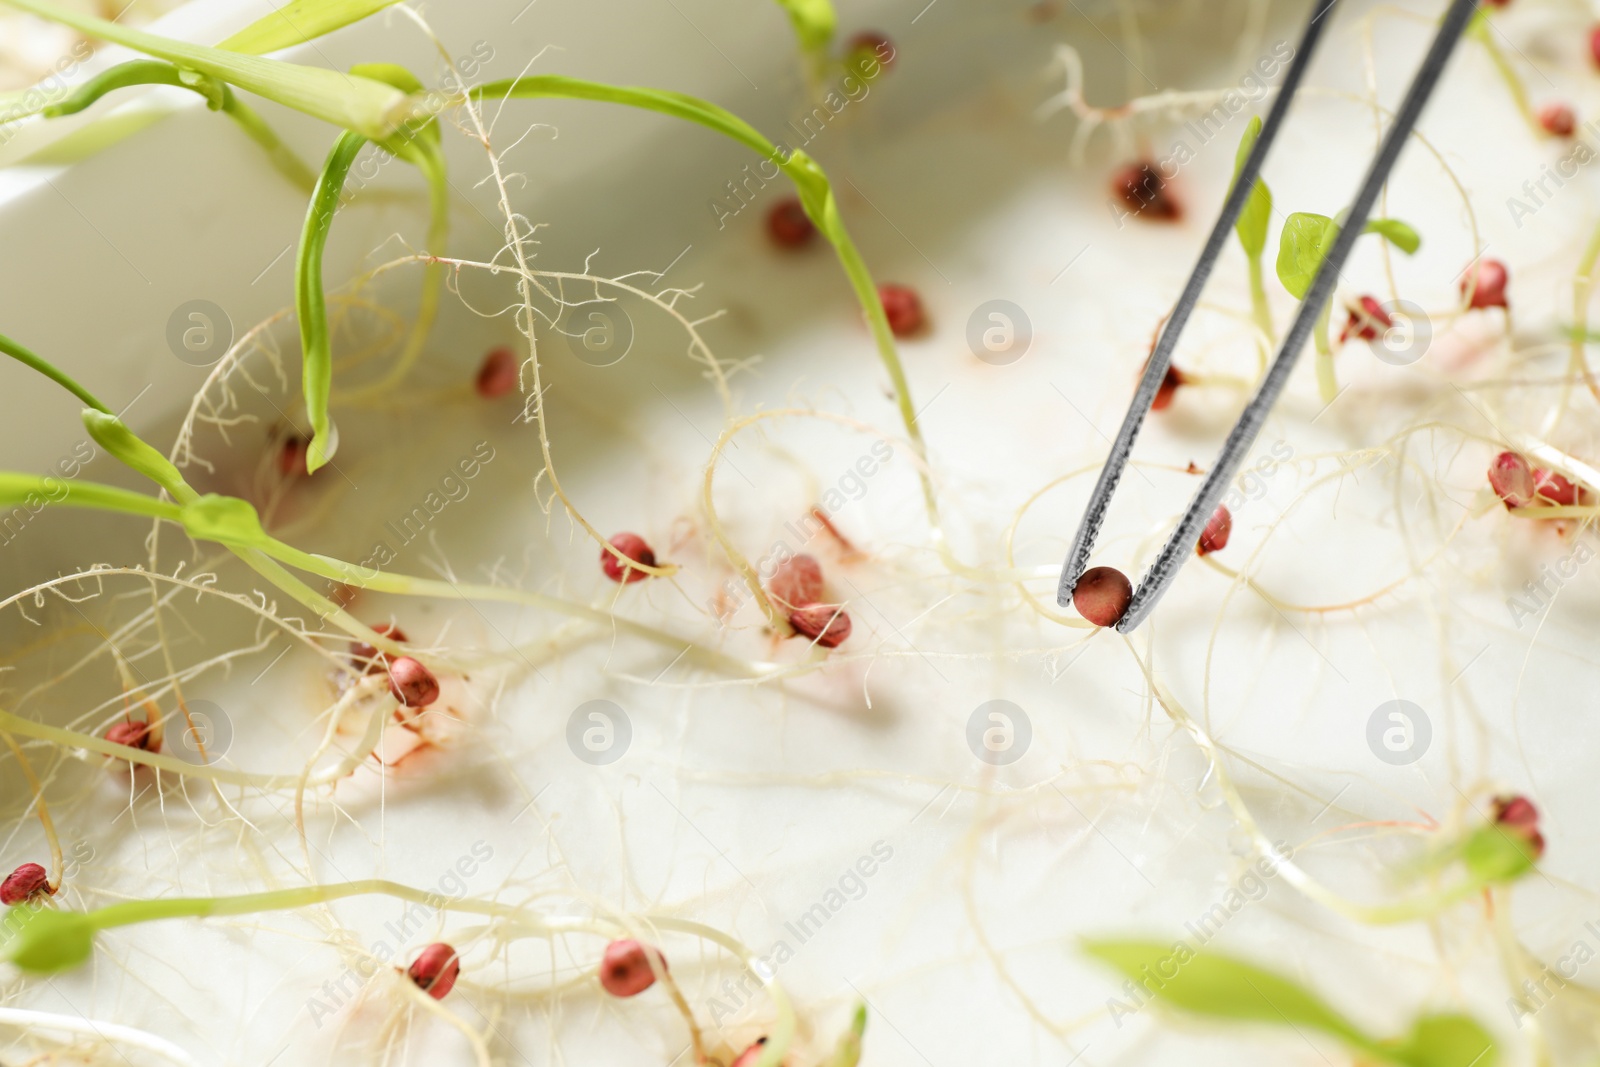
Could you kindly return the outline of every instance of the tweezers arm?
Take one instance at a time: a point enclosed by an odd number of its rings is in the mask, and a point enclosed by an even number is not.
[[[1412,82],[1357,195],[1346,214],[1336,240],[1323,261],[1283,343],[1260,388],[1229,435],[1219,457],[1204,478],[1185,515],[1141,581],[1116,629],[1127,634],[1148,616],[1193,551],[1203,527],[1213,513],[1287,383],[1290,374],[1336,284],[1356,240],[1361,236],[1370,212],[1461,37],[1477,10],[1477,0],[1453,0],[1422,64]],[[1138,399],[1135,412],[1130,412],[1129,422],[1137,426],[1136,414],[1143,415]],[[1148,373],[1138,396],[1147,403],[1144,387],[1150,383]]]
[[[1339,0],[1316,0],[1298,48],[1257,139],[1243,165],[1189,279],[1163,329],[1147,363],[1133,401],[1116,436],[1065,561],[1058,586],[1058,605],[1066,606],[1088,562],[1089,556],[1148,410],[1170,364],[1172,353],[1259,175],[1262,166],[1313,55],[1329,13],[1335,8]]]

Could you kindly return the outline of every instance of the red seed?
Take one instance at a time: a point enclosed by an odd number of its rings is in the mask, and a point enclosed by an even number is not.
[[[1463,297],[1468,299],[1470,309],[1509,308],[1505,291],[1508,280],[1508,270],[1502,262],[1494,259],[1483,259],[1470,268],[1460,287]]]
[[[427,707],[438,700],[440,695],[440,684],[431,671],[414,658],[402,656],[391,660],[389,667],[389,688],[392,695],[407,708]]]
[[[1146,162],[1136,162],[1126,166],[1116,172],[1112,179],[1112,191],[1135,215],[1150,221],[1177,221],[1182,215],[1181,207],[1168,191],[1166,182],[1160,175],[1153,164]]]
[[[666,961],[658,951],[632,939],[617,939],[607,944],[599,969],[599,978],[602,986],[608,993],[618,997],[632,997],[648,989],[656,981],[656,974],[651,965],[652,961],[664,973],[667,969]]]
[[[1576,117],[1572,108],[1564,103],[1552,102],[1542,106],[1537,114],[1537,120],[1542,129],[1554,136],[1565,138],[1573,136],[1576,128]]]
[[[798,608],[818,603],[822,599],[824,582],[821,564],[813,557],[806,554],[799,554],[783,562],[768,583],[768,592],[786,608]]]
[[[498,346],[487,352],[475,379],[475,389],[480,396],[486,399],[494,399],[508,394],[516,390],[519,384],[519,362],[515,352],[508,346]]]
[[[369,675],[383,670],[383,662],[380,658],[380,651],[373,645],[363,642],[359,642],[351,645],[350,654],[352,665]],[[374,632],[402,644],[408,641],[406,634],[394,623],[381,623],[370,627]]]
[[[811,604],[791,610],[788,621],[796,633],[824,648],[831,649],[836,648],[850,637],[852,629],[850,617],[839,606],[822,604]]]
[[[1581,492],[1579,487],[1558,473],[1536,468],[1533,471],[1537,496],[1552,504],[1562,506],[1572,506],[1579,503]]]
[[[847,63],[850,69],[866,80],[870,81],[893,68],[897,57],[892,41],[881,33],[867,31],[855,34],[846,45]]]
[[[1377,341],[1393,324],[1393,320],[1374,296],[1362,295],[1357,304],[1348,308],[1349,317],[1341,332],[1339,339],[1342,344],[1352,336],[1365,341]]]
[[[1598,24],[1591,30],[1589,41],[1591,55],[1597,67],[1600,67],[1600,24]]]
[[[1533,503],[1536,495],[1536,485],[1534,475],[1527,462],[1519,453],[1504,451],[1497,455],[1488,471],[1488,479],[1491,486],[1508,508],[1528,507]]]
[[[1099,627],[1114,626],[1126,612],[1132,597],[1132,587],[1128,578],[1117,569],[1103,566],[1089,569],[1079,579],[1073,593],[1073,605],[1084,619]]]
[[[794,197],[787,197],[772,208],[767,217],[767,226],[770,238],[779,247],[790,249],[805,247],[815,236],[818,231],[798,199]]]
[[[296,435],[284,440],[277,455],[277,467],[280,474],[289,477],[309,474],[306,459],[311,442],[309,438]]]
[[[633,533],[623,532],[610,539],[610,545],[628,559],[646,566],[655,566],[657,557],[644,539]],[[602,549],[601,564],[606,577],[615,582],[628,583],[640,581],[650,577],[648,573],[628,566],[610,551]]]
[[[879,294],[891,331],[896,337],[904,339],[919,333],[927,324],[926,313],[919,295],[911,288],[899,284],[887,283],[879,286]]]
[[[1535,805],[1525,797],[1514,795],[1497,797],[1493,801],[1493,821],[1526,836],[1531,843],[1536,856],[1543,854],[1544,840],[1539,829],[1539,813]]]
[[[1182,372],[1169,364],[1151,404],[1151,410],[1157,411],[1164,410],[1173,403],[1177,390],[1188,381]]]
[[[142,750],[150,749],[152,741],[149,724],[144,721],[130,720],[114,724],[108,729],[105,738],[112,743]]]
[[[1197,548],[1198,554],[1203,556],[1221,550],[1226,547],[1231,533],[1232,519],[1229,509],[1224,505],[1219,505],[1207,523],[1201,535]]]
[[[0,883],[0,905],[11,906],[24,902],[41,893],[46,894],[50,892],[47,870],[37,863],[23,863]]]
[[[729,1067],[753,1067],[768,1041],[767,1037],[763,1036],[742,1051]]]
[[[424,948],[407,970],[407,974],[416,985],[435,999],[443,999],[451,990],[458,979],[460,968],[459,958],[453,947],[445,943],[432,943]]]

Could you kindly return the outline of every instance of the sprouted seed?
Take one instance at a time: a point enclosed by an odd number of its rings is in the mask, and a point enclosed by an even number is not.
[[[1570,106],[1559,102],[1551,102],[1542,106],[1537,113],[1537,120],[1540,127],[1552,136],[1567,138],[1573,136],[1577,125],[1576,114]]]
[[[155,742],[148,722],[140,720],[127,720],[113,725],[106,731],[105,738],[112,743],[141,750],[156,751]]]
[[[1461,292],[1471,309],[1509,308],[1506,292],[1508,273],[1506,266],[1499,260],[1485,258],[1477,262],[1462,280],[1460,286]]]
[[[1542,856],[1545,844],[1539,825],[1540,817],[1536,806],[1525,797],[1518,795],[1496,797],[1493,804],[1493,821],[1524,836],[1532,846],[1535,857]]]
[[[491,349],[485,357],[476,376],[475,387],[477,394],[486,399],[494,399],[510,394],[518,388],[519,361],[515,351],[511,347],[503,345]]]
[[[30,862],[20,865],[0,883],[0,905],[13,906],[29,900],[40,894],[48,894],[50,890],[47,870],[42,865]]]
[[[459,977],[460,967],[459,957],[455,949],[447,943],[437,942],[425,947],[407,969],[406,974],[419,988],[437,1000],[443,999],[451,990]]]
[[[823,604],[811,604],[791,611],[788,620],[795,632],[821,647],[829,649],[836,648],[849,638],[852,630],[851,618],[840,606]]]
[[[898,55],[890,39],[881,33],[870,31],[863,31],[852,36],[846,45],[846,62],[850,70],[869,82],[892,69]]]
[[[394,659],[389,665],[389,691],[406,708],[424,708],[436,702],[440,696],[440,685],[435,675],[424,665],[412,657],[402,656]]]
[[[1348,318],[1340,333],[1339,340],[1341,344],[1353,337],[1369,342],[1376,341],[1393,326],[1393,320],[1374,296],[1362,295],[1357,302],[1347,308]]]
[[[1538,498],[1553,505],[1562,506],[1576,506],[1583,502],[1583,493],[1581,488],[1557,472],[1536,468],[1533,472],[1536,491]]]
[[[916,291],[907,286],[891,283],[879,285],[879,295],[892,332],[895,337],[903,339],[915,336],[923,331],[927,324],[927,316],[922,300]]]
[[[1178,389],[1186,383],[1186,378],[1182,371],[1170,364],[1167,369],[1151,403],[1151,410],[1158,411],[1167,409],[1174,402]]]
[[[600,983],[606,992],[620,998],[636,996],[648,989],[656,982],[657,970],[665,974],[667,968],[666,960],[659,952],[634,939],[618,939],[610,942],[604,951],[599,970]]]
[[[1536,486],[1534,474],[1525,458],[1516,452],[1502,451],[1495,458],[1488,471],[1489,483],[1508,509],[1526,507],[1533,503],[1536,495]]]
[[[363,642],[357,642],[351,646],[350,655],[352,665],[366,674],[378,673],[384,669],[383,653],[373,645]],[[374,632],[401,644],[408,643],[408,637],[402,629],[393,623],[386,622],[375,624],[371,628]]]
[[[811,243],[816,236],[817,230],[797,197],[782,198],[768,213],[766,222],[769,237],[776,246],[786,249],[799,249]]]
[[[821,601],[824,588],[824,578],[821,564],[812,556],[802,553],[789,558],[779,565],[768,584],[768,591],[773,598],[786,608],[797,608],[812,605]]]
[[[1182,216],[1181,206],[1171,193],[1168,182],[1159,175],[1154,164],[1147,162],[1135,162],[1122,167],[1113,176],[1111,182],[1112,191],[1134,215],[1147,221],[1166,222],[1177,222]]]
[[[1132,586],[1127,576],[1118,569],[1106,566],[1097,566],[1089,569],[1080,577],[1072,595],[1074,607],[1084,619],[1098,627],[1113,627],[1125,614],[1132,598]]]
[[[614,582],[625,584],[644,580],[650,576],[648,572],[629,566],[617,557],[617,553],[636,563],[646,566],[656,566],[655,552],[643,538],[633,533],[623,532],[612,537],[609,543],[616,551],[602,549],[600,559],[605,576]]]
[[[731,1067],[752,1067],[757,1062],[767,1043],[768,1038],[764,1036],[759,1038],[741,1052],[732,1062]]]
[[[1219,505],[1208,521],[1200,537],[1197,547],[1198,554],[1203,556],[1226,548],[1231,533],[1232,517],[1227,505]]]
[[[296,477],[308,474],[307,459],[311,439],[295,433],[281,443],[277,456],[277,469],[283,477]]]

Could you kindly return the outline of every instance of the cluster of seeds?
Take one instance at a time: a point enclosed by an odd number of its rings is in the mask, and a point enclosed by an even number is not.
[[[1490,486],[1508,509],[1541,506],[1571,506],[1587,502],[1588,493],[1559,473],[1531,466],[1525,457],[1513,451],[1502,451],[1496,456],[1487,473]]]
[[[823,603],[824,579],[820,562],[808,554],[798,554],[782,562],[768,583],[768,592],[776,603],[788,613],[788,622],[795,632],[823,648],[836,648],[850,636],[852,629],[851,619],[841,606]]]

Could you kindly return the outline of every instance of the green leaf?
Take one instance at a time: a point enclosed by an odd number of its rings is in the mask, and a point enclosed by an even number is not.
[[[867,1009],[865,1003],[858,1003],[852,1019],[850,1028],[840,1037],[828,1059],[824,1062],[823,1067],[858,1067],[862,1051],[862,1040],[867,1020]]]
[[[1435,1015],[1422,1017],[1405,1040],[1392,1049],[1386,1048],[1384,1054],[1409,1067],[1496,1067],[1499,1057],[1495,1043],[1486,1030],[1470,1017],[1459,1015]]]
[[[336,141],[316,185],[304,225],[296,262],[296,305],[302,344],[303,390],[313,429],[313,439],[307,453],[307,469],[311,474],[324,465],[332,456],[332,423],[327,413],[332,381],[332,359],[322,272],[324,251],[348,172],[368,139],[359,134],[347,131]]]
[[[1356,1049],[1371,1049],[1375,1042],[1315,995],[1291,980],[1230,957],[1202,951],[1197,953],[1181,942],[1174,945],[1151,941],[1097,941],[1086,942],[1084,950],[1155,993],[1156,997],[1172,1007],[1218,1019],[1239,1020],[1311,1028],[1335,1037]]]
[[[1419,249],[1421,242],[1420,235],[1409,225],[1397,219],[1379,219],[1368,222],[1363,232],[1379,234],[1407,255],[1412,255]]]
[[[1339,228],[1333,220],[1323,215],[1296,212],[1288,217],[1283,228],[1276,267],[1279,279],[1286,289],[1297,299],[1303,300],[1325,257],[1338,235]]]
[[[1258,178],[1235,225],[1236,232],[1245,251],[1252,259],[1260,256],[1265,248],[1272,212],[1272,196],[1264,181]],[[1237,181],[1246,159],[1258,138],[1262,127],[1262,120],[1253,116],[1238,146],[1233,181]]]
[[[164,456],[137,436],[115,415],[89,408],[82,411],[82,420],[92,439],[120,462],[146,477],[162,488],[170,490],[183,486],[182,476],[175,466]]]
[[[258,20],[219,44],[220,49],[252,55],[261,55],[303,44],[366,18],[394,4],[398,0],[291,0],[280,8]]]
[[[812,53],[820,53],[828,47],[837,29],[837,17],[830,0],[777,0],[787,12],[796,36],[805,50]]]
[[[89,37],[115,43],[222,81],[378,141],[390,136],[413,115],[413,98],[389,85],[337,71],[304,66],[183,42],[136,30],[57,6],[49,0],[2,0],[5,4],[72,28]]]
[[[258,548],[275,547],[276,543],[264,530],[255,507],[245,500],[214,494],[205,494],[181,509],[180,521],[189,535],[194,539],[214,541],[229,546]]]
[[[44,904],[28,903],[11,908],[3,916],[4,941],[0,943],[0,952],[21,970],[37,973],[55,973],[75,968],[88,960],[92,954],[95,930],[93,920],[84,913],[54,909]]]

